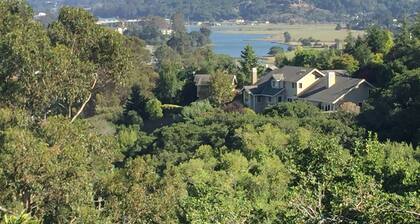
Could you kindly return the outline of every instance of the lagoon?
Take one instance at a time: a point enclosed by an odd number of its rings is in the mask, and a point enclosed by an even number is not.
[[[215,53],[228,55],[236,58],[240,57],[242,51],[246,45],[251,45],[256,53],[257,57],[263,57],[267,55],[271,47],[276,46],[282,47],[287,51],[288,45],[276,43],[269,41],[263,40],[271,35],[263,34],[246,34],[230,33],[223,31],[216,30],[212,30],[210,38],[212,42],[213,49]],[[188,31],[198,30],[198,27],[191,26]]]

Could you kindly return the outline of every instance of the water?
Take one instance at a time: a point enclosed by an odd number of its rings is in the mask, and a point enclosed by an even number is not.
[[[264,38],[270,37],[270,35],[260,34],[236,34],[226,33],[222,31],[213,31],[210,38],[212,42],[214,52],[218,54],[224,54],[228,55],[232,57],[240,57],[241,52],[247,45],[251,45],[256,53],[257,56],[262,57],[267,55],[271,47],[276,46],[283,47],[286,51],[288,47],[287,45],[275,43],[268,41],[260,40]],[[189,30],[192,31],[199,29],[195,27],[190,27]]]

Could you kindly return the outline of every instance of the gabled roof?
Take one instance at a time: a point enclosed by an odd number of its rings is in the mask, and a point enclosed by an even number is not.
[[[284,91],[284,88],[274,88],[271,86],[271,82],[265,82],[257,86],[248,86],[244,87],[244,89],[249,91],[250,92],[254,95],[274,96],[275,96],[279,94]]]
[[[269,72],[265,75],[259,78],[258,82],[252,86],[245,86],[244,89],[250,92],[254,95],[258,95],[275,96],[284,91],[284,88],[272,88],[270,80],[274,78],[275,80],[279,81],[281,80],[291,82],[296,82],[301,79],[309,73],[317,69],[292,66],[285,66],[281,68],[272,68],[275,69]]]
[[[338,75],[336,75],[336,80],[334,85],[329,88],[328,89],[326,85],[327,81],[327,77],[320,78],[313,86],[309,88],[299,95],[299,98],[307,99],[308,100],[322,102],[331,103],[335,103],[335,101],[352,91],[355,88],[363,83],[367,83],[371,88],[372,86],[363,79],[359,79],[346,77]]]
[[[279,69],[276,69],[266,75],[270,75],[271,77],[275,77],[281,75],[284,77],[283,81],[293,82],[297,82],[309,73],[315,70],[314,68],[309,68],[293,66],[285,66]]]

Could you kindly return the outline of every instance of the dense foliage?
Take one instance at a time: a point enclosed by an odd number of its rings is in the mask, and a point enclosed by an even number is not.
[[[372,35],[379,35],[382,39],[367,38],[359,40],[366,50],[383,61],[371,60],[366,66],[373,64],[384,67],[391,75],[384,80],[371,103],[373,107],[361,116],[376,116],[380,122],[378,129],[381,138],[389,137],[414,144],[379,141],[378,135],[358,126],[359,117],[342,112],[330,114],[321,112],[318,108],[300,101],[274,105],[259,115],[246,108],[237,112],[227,112],[221,109],[231,98],[230,74],[241,74],[232,59],[216,55],[208,48],[186,45],[179,49],[177,45],[163,44],[156,52],[158,79],[148,62],[149,58],[144,49],[144,43],[136,38],[128,38],[95,25],[91,15],[82,9],[63,8],[58,19],[47,30],[33,20],[30,8],[21,1],[5,0],[0,2],[0,222],[9,224],[16,223],[415,223],[420,222],[420,167],[418,141],[419,82],[418,59],[420,21],[402,30],[391,47],[388,33],[380,29],[372,30]],[[195,93],[191,85],[194,72],[210,73],[216,81],[211,88],[213,95],[209,101],[199,101],[184,107],[160,103],[181,103],[189,100]],[[92,117],[111,124],[113,131],[104,132],[86,111],[84,106],[94,108]],[[174,23],[175,32],[173,38],[189,35],[180,23]],[[253,63],[252,48],[243,57],[243,64]],[[144,128],[151,123],[158,125],[151,130]],[[165,110],[172,110],[172,118]],[[397,125],[391,130],[387,125]],[[349,56],[353,47],[349,44]]]

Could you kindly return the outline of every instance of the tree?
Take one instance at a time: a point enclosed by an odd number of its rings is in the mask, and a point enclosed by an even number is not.
[[[288,64],[290,63],[289,60],[284,52],[282,53],[277,53],[275,56],[275,65],[279,68],[283,67],[283,66]]]
[[[252,69],[255,68],[259,68],[258,59],[252,47],[253,46],[247,45],[241,53],[240,67],[240,71],[241,71],[238,77],[238,85],[241,86],[248,84],[249,84],[251,75],[252,75]]]
[[[344,54],[341,56],[339,56],[334,59],[332,63],[333,63],[333,67],[336,69],[343,69],[347,71],[351,74],[352,74],[358,70],[359,68],[359,62],[352,56],[348,54]]]
[[[220,70],[219,70],[212,74],[211,78],[210,93],[211,91],[210,99],[212,102],[219,106],[228,103],[232,101],[235,95],[235,87],[233,83],[233,79],[231,75],[230,76],[227,72]]]
[[[155,89],[156,95],[161,102],[166,103],[177,103],[178,101],[178,95],[182,88],[183,84],[178,78],[178,74],[180,70],[177,65],[170,63],[162,67],[160,72],[159,73],[159,78],[156,90]]]
[[[172,27],[174,34],[177,34],[186,33],[186,29],[185,25],[184,14],[181,13],[183,12],[177,11],[172,17]]]
[[[112,172],[113,167],[112,163],[122,158],[118,148],[112,140],[107,140],[101,136],[94,134],[86,123],[77,121],[73,123],[62,117],[49,118],[40,126],[32,120],[28,114],[18,110],[0,109],[0,125],[4,131],[0,134],[0,177],[0,185],[1,191],[0,202],[8,205],[8,209],[15,211],[22,209],[45,222],[69,222],[73,220],[83,222],[94,222],[101,219],[95,205],[96,196],[98,192],[96,187],[101,186],[101,182],[108,172]]]
[[[342,27],[340,23],[338,23],[335,29],[335,30],[340,31],[338,30],[342,30]]]
[[[283,34],[285,43],[287,43],[291,42],[292,38],[291,34],[288,32],[284,32]]]
[[[196,118],[201,117],[207,114],[209,114],[215,111],[215,109],[208,100],[203,100],[205,101],[198,101],[194,102],[190,105],[182,109],[181,113],[183,120],[187,121],[191,121],[195,119]]]
[[[378,26],[371,26],[367,31],[366,41],[372,52],[377,53],[385,54],[389,53],[389,52],[394,45],[392,33],[390,31],[383,29]]]
[[[316,65],[318,61],[319,55],[319,51],[313,50],[309,50],[299,49],[295,52],[295,56],[292,61],[292,64],[296,66],[311,67],[316,67]]]
[[[380,137],[393,139],[399,141],[404,141],[409,142],[417,146],[420,144],[420,134],[417,125],[419,121],[420,117],[418,116],[420,109],[418,102],[420,85],[420,70],[418,69],[405,71],[393,77],[389,84],[380,90],[373,100],[373,108],[369,108],[361,117],[362,120],[368,128],[379,132]],[[405,119],[408,115],[411,119]]]
[[[268,53],[269,55],[273,55],[274,56],[280,53],[284,53],[284,48],[281,46],[273,46],[275,47],[271,47],[269,52]]]
[[[355,47],[352,54],[354,58],[358,61],[361,67],[364,66],[368,65],[373,59],[374,56],[372,52],[367,44],[362,42],[362,43],[359,44],[355,46]]]
[[[98,93],[109,92],[113,91],[117,87],[125,84],[127,80],[125,74],[130,74],[133,68],[131,65],[136,63],[129,61],[129,52],[125,48],[125,38],[117,33],[101,27],[95,24],[95,18],[88,12],[82,9],[63,7],[61,10],[57,21],[52,24],[48,29],[50,38],[53,46],[64,45],[69,49],[69,52],[76,56],[79,60],[92,65],[95,69],[94,73],[88,74],[91,77],[88,83],[91,87],[90,93],[80,100],[78,106],[77,112],[73,117],[72,121],[79,116],[88,105],[94,107],[90,100]]]
[[[46,32],[40,24],[32,21],[32,10],[22,1],[2,1],[0,4],[1,17],[0,15],[0,50],[0,56],[2,59],[0,63],[0,96],[1,104],[29,110],[37,118],[43,118],[50,108],[51,98],[50,100],[51,92],[46,91],[54,88],[51,82],[41,82],[41,80],[45,80],[51,69],[46,62],[53,60],[50,43]]]
[[[143,96],[139,87],[140,86],[134,85],[131,90],[131,93],[123,109],[124,109],[120,119],[119,123],[127,125],[138,125],[140,129],[143,125],[143,119],[147,119],[148,114],[146,110],[147,97]]]
[[[354,51],[354,50],[356,43],[356,39],[353,37],[352,32],[348,32],[348,33],[344,41],[345,41],[345,45],[344,52],[348,54],[352,54]]]
[[[150,99],[146,104],[146,109],[145,107],[147,114],[148,112],[148,118],[152,119],[150,120],[154,120],[161,119],[163,116],[162,105],[160,101],[156,99]]]
[[[167,45],[173,49],[178,53],[182,55],[187,53],[191,52],[192,48],[193,48],[192,44],[191,37],[188,33],[184,32],[177,32],[179,33],[174,33],[172,37],[168,40]]]

